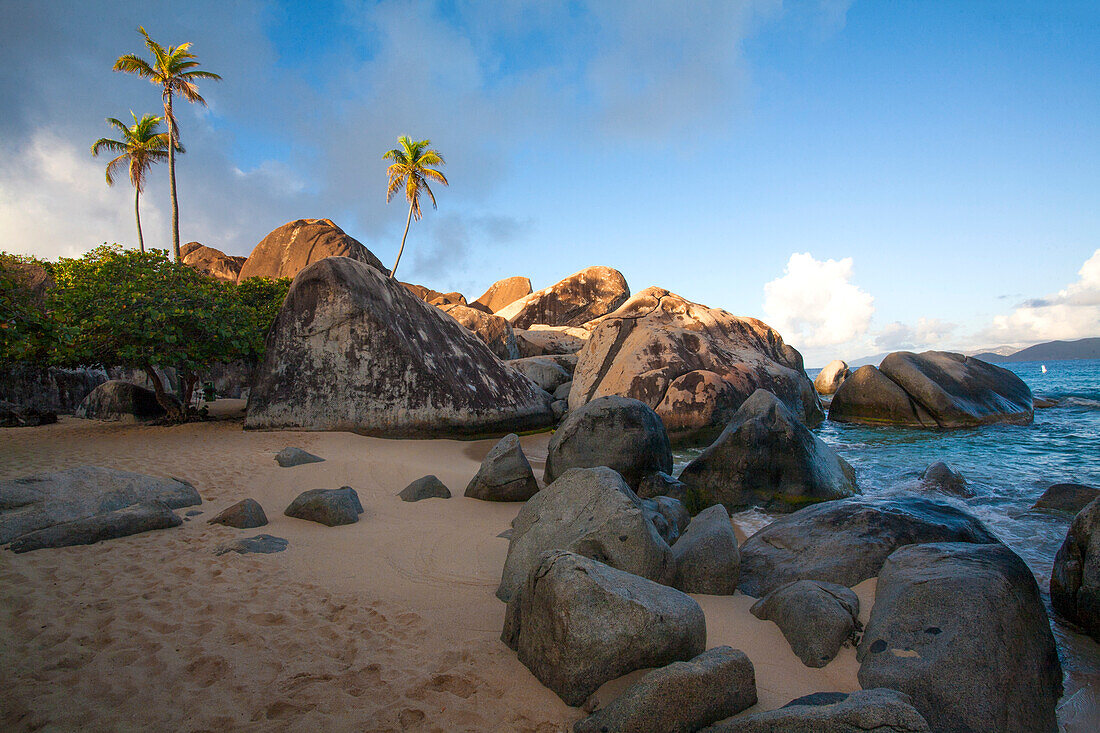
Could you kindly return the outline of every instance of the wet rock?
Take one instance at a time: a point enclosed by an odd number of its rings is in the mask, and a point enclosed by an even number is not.
[[[912,705],[909,697],[892,689],[862,689],[851,693],[819,693],[797,699],[779,709],[756,713],[727,720],[705,729],[706,733],[868,733],[927,733],[931,730],[927,722]]]
[[[833,360],[818,374],[814,381],[814,386],[818,393],[824,395],[831,395],[836,392],[840,385],[851,373],[846,363],[841,360]]]
[[[427,475],[412,482],[397,495],[404,501],[413,502],[433,498],[449,499],[452,495],[448,488],[434,475]]]
[[[1050,486],[1032,506],[1031,510],[1046,510],[1076,514],[1096,498],[1100,497],[1100,489],[1073,483],[1062,483]]]
[[[247,498],[229,507],[210,520],[209,523],[218,524],[240,529],[247,529],[260,527],[268,524],[268,519],[260,504],[255,499]]]
[[[204,245],[198,242],[188,242],[180,247],[181,261],[196,270],[215,279],[230,282],[236,283],[242,266],[247,258],[227,255],[221,251]]]
[[[637,400],[609,395],[569,412],[550,440],[545,468],[544,481],[549,483],[569,469],[576,467],[608,466],[618,472],[630,486],[638,486],[646,475],[659,471],[666,473],[672,471],[672,456],[670,443],[661,420],[651,408]]]
[[[150,531],[182,525],[182,520],[163,502],[150,501],[54,525],[20,535],[11,542],[10,549],[17,554],[40,549],[84,545]]]
[[[689,660],[704,652],[706,640],[705,619],[701,607],[686,594],[572,552],[552,550],[538,557],[516,598],[509,603],[502,640],[517,652],[519,659],[544,684],[570,705],[578,706],[604,683],[638,669]]]
[[[312,264],[329,257],[346,257],[366,265],[386,276],[389,272],[365,246],[345,233],[329,219],[299,219],[280,226],[267,235],[252,251],[250,255],[240,268],[239,281],[254,277],[281,278],[295,278],[299,272]]]
[[[1058,731],[1054,707],[1062,693],[1062,674],[1051,630],[1034,576],[1021,559],[1003,544],[935,543],[904,547],[891,554],[879,575],[874,606],[857,654],[860,663],[859,680],[863,688],[886,687],[904,692],[934,730],[1019,732]]]
[[[641,400],[657,412],[673,440],[697,442],[711,441],[727,424],[744,401],[760,387],[773,392],[801,421],[814,426],[824,417],[816,391],[804,371],[801,355],[785,343],[776,331],[756,319],[738,318],[724,311],[699,305],[660,288],[649,288],[633,296],[614,312],[589,325],[593,332],[580,354],[570,398],[570,411],[602,396],[617,395]]]
[[[672,560],[675,571],[670,585],[684,592],[714,595],[733,595],[737,587],[740,573],[740,555],[736,537],[731,524],[729,515],[723,506],[717,504],[702,511],[691,521],[686,530],[672,548]]]
[[[159,404],[153,391],[125,381],[117,380],[110,380],[98,386],[86,396],[74,413],[79,418],[106,420],[152,420],[166,416],[166,410]]]
[[[629,287],[621,273],[609,267],[596,266],[587,268],[568,277],[551,286],[524,297],[497,311],[497,315],[503,316],[516,328],[526,329],[535,324],[554,326],[580,326],[616,309],[630,296]]]
[[[605,467],[571,469],[537,493],[523,505],[513,523],[513,532],[496,597],[507,602],[512,599],[544,552],[558,549],[576,552],[627,572],[658,581],[664,578],[670,564],[670,550],[653,523],[652,514],[615,471]]]
[[[1100,642],[1100,499],[1095,499],[1076,515],[1055,558],[1050,583],[1051,602],[1056,611],[1081,627],[1092,637]]]
[[[904,545],[938,542],[998,543],[997,538],[977,518],[950,504],[924,496],[906,496],[887,499],[853,498],[814,505],[776,520],[753,535],[741,547],[741,579],[739,588],[748,595],[760,597],[790,582],[805,579],[826,581],[849,587],[876,576],[888,556]]]
[[[647,733],[658,730],[667,733],[691,733],[709,724],[736,714],[757,703],[757,693],[753,665],[744,652],[720,645],[686,662],[676,662],[648,673],[607,706],[574,725],[573,733],[599,733],[607,731],[626,733]]]
[[[290,545],[286,539],[263,534],[252,537],[239,539],[222,545],[215,551],[215,555],[221,555],[233,552],[240,554],[250,554],[254,553],[265,554],[271,554],[284,551]]]
[[[789,512],[811,503],[847,497],[858,493],[853,468],[819,438],[809,431],[773,393],[760,389],[744,402],[720,436],[681,472],[679,479],[685,486],[689,512],[719,502],[732,512],[755,506],[777,512]]]
[[[520,355],[516,340],[511,327],[505,319],[491,314],[487,314],[476,309],[457,304],[440,306],[441,310],[457,320],[460,324],[481,339],[499,359],[506,360],[518,359]]]
[[[275,458],[276,462],[282,467],[291,467],[318,462],[323,462],[325,459],[316,456],[302,449],[295,447],[287,447],[279,451]]]
[[[801,580],[778,588],[756,602],[750,610],[757,618],[773,621],[780,629],[795,653],[806,666],[815,668],[824,666],[834,659],[844,644],[855,639],[855,635],[862,627],[859,617],[859,599],[849,588],[825,581]]]
[[[974,493],[968,488],[968,484],[963,475],[941,461],[931,464],[921,475],[921,481],[924,488],[959,497],[970,497]]]
[[[467,486],[465,492],[466,497],[490,501],[528,501],[539,489],[529,462],[524,454],[517,435],[509,434],[502,439],[492,448],[483,461],[478,472]]]
[[[345,486],[339,489],[316,489],[303,492],[288,506],[284,513],[287,516],[315,522],[331,527],[354,523],[358,521],[358,515],[363,512],[363,508],[354,489]]]
[[[485,306],[490,312],[495,313],[519,299],[528,295],[532,292],[530,280],[525,277],[516,276],[503,279],[492,284],[475,302]]]
[[[397,282],[373,268],[347,258],[330,257],[308,266],[296,278],[268,336],[264,361],[255,371],[245,424],[246,428],[303,428],[319,430],[347,430],[390,437],[418,437],[492,434],[537,429],[553,423],[549,396],[500,361],[482,341],[438,309],[423,303]]]

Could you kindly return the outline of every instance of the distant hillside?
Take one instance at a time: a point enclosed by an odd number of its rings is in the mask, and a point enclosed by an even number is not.
[[[1053,341],[1035,345],[1021,350],[1007,356],[987,352],[975,355],[976,358],[993,363],[1027,362],[1032,361],[1052,361],[1086,359],[1100,359],[1100,336],[1072,341]]]

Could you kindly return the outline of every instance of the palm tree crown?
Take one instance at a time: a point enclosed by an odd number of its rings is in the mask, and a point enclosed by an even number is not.
[[[168,133],[173,145],[168,148],[170,184],[172,203],[173,231],[173,242],[176,261],[180,258],[179,243],[178,206],[176,195],[175,172],[173,149],[179,145],[178,126],[172,110],[172,97],[177,94],[189,102],[206,105],[206,101],[198,92],[196,81],[203,79],[220,80],[220,76],[214,73],[197,69],[199,63],[190,51],[191,43],[187,42],[175,47],[165,47],[151,39],[143,27],[139,27],[139,31],[143,36],[147,47],[154,57],[151,63],[134,54],[126,54],[116,60],[113,70],[136,74],[161,88],[165,114],[164,118],[168,125]]]
[[[131,112],[134,123],[131,127],[116,118],[107,118],[107,122],[122,132],[122,140],[100,138],[91,147],[92,156],[98,156],[102,150],[119,154],[107,164],[106,181],[109,186],[113,186],[115,177],[122,166],[127,165],[130,180],[135,190],[135,211],[140,249],[144,253],[144,245],[140,219],[139,200],[144,187],[146,173],[151,165],[168,157],[169,134],[158,130],[163,118],[145,114],[140,120]],[[183,152],[177,143],[176,149]]]
[[[395,193],[403,185],[410,208],[400,249],[391,276],[395,274],[407,236],[409,224],[414,217],[418,221],[423,217],[419,201],[420,193],[424,190],[432,200],[433,208],[437,208],[435,198],[428,183],[428,178],[448,186],[448,181],[442,172],[429,166],[438,166],[446,164],[443,158],[436,150],[429,148],[431,140],[413,141],[408,135],[398,138],[399,147],[385,153],[382,158],[394,161],[387,169],[389,180],[387,191],[387,204]]]

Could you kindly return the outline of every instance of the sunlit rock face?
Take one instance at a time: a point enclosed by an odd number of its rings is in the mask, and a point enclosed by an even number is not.
[[[272,231],[257,245],[240,269],[239,280],[242,281],[250,277],[293,278],[308,265],[328,257],[347,257],[366,264],[385,274],[389,272],[365,246],[345,233],[329,219],[300,219],[283,225]]]
[[[255,372],[246,421],[247,428],[299,428],[321,430],[347,430],[383,436],[427,436],[499,434],[545,427],[553,421],[550,396],[500,361],[480,339],[442,311],[421,301],[385,272],[349,258],[330,257],[310,265],[295,278],[284,304],[268,336],[264,362]]]
[[[197,242],[190,242],[181,246],[181,259],[183,263],[202,273],[219,280],[230,282],[237,282],[240,270],[247,258],[227,255],[221,251],[201,244]]]
[[[519,299],[531,294],[532,288],[529,278],[518,276],[514,276],[497,281],[487,289],[488,290],[473,302],[486,306],[490,312],[495,313]]]
[[[504,317],[516,328],[526,329],[535,324],[554,326],[581,326],[614,310],[629,298],[630,290],[624,277],[617,269],[601,266],[594,266],[576,273],[551,286],[526,296],[497,311],[497,315]]]
[[[752,392],[763,388],[776,396],[801,420],[811,426],[823,420],[823,413],[812,383],[805,374],[801,355],[768,325],[756,319],[736,317],[726,311],[699,305],[661,288],[650,287],[628,299],[618,309],[590,325],[593,333],[580,353],[569,400],[569,410],[574,410],[590,401],[609,394],[631,397],[646,403],[659,414],[673,441],[703,442],[717,436]]]

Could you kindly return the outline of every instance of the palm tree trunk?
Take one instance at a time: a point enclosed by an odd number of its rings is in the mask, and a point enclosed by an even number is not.
[[[140,190],[135,187],[135,213],[140,250],[143,254],[145,252],[140,218],[139,201],[140,195]]]
[[[176,263],[181,262],[180,247],[178,203],[177,199],[174,160],[174,152],[177,136],[176,128],[172,110],[172,96],[170,92],[165,95],[165,109],[169,135],[169,145],[168,149],[172,216],[173,250]]]
[[[395,264],[391,272],[391,277],[395,277],[396,270],[400,261],[411,221],[413,210],[413,203],[410,202],[409,212],[403,236]]]

